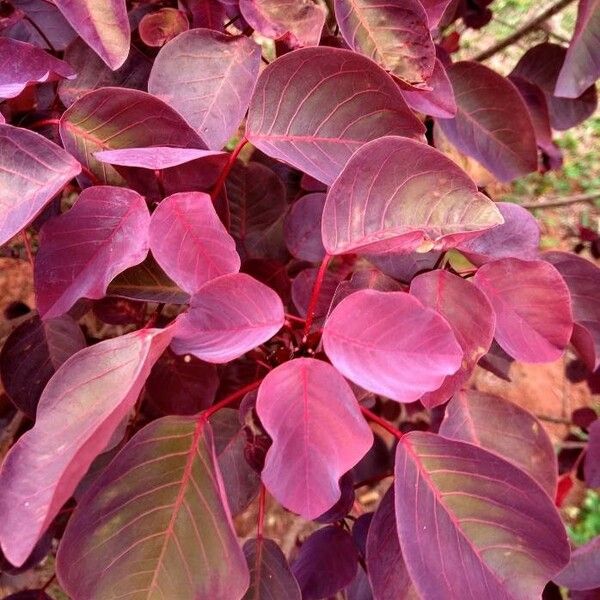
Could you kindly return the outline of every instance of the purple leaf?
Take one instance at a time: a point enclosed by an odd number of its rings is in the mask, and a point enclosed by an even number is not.
[[[308,358],[299,358],[281,365],[267,375],[259,388],[256,409],[262,424],[274,441],[267,454],[262,479],[267,488],[282,505],[308,519],[314,519],[332,507],[340,498],[339,479],[365,455],[373,442],[373,434],[362,416],[356,399],[347,382],[328,363]],[[299,581],[304,592],[303,582]]]
[[[125,179],[113,168],[97,160],[94,156],[97,151],[158,146],[174,146],[182,148],[205,148],[202,140],[176,112],[159,99],[142,91],[123,88],[110,88],[106,87],[93,91],[79,99],[63,113],[60,123],[60,133],[65,149],[81,162],[103,183],[117,185],[125,185]]]
[[[37,590],[27,590],[8,595],[3,600],[54,600],[41,589]]]
[[[0,245],[4,244],[30,223],[42,210],[51,199],[63,188],[66,183],[80,172],[80,165],[61,148],[37,133],[7,125],[0,125],[0,187],[2,194],[0,201]]]
[[[598,0],[581,0],[578,5],[577,20],[574,33],[567,51],[564,62],[557,79],[555,90],[555,95],[571,98],[577,98],[593,85],[600,76],[600,41],[598,35],[600,28],[600,5]]]
[[[302,600],[300,589],[283,553],[277,544],[273,540],[262,538],[252,538],[245,543],[243,549],[250,572],[250,586],[243,600],[284,600]]]
[[[127,148],[101,151],[94,153],[94,157],[101,162],[116,165],[130,167],[137,167],[146,169],[157,170],[178,166],[197,159],[222,154],[221,152],[190,148],[159,147],[141,148]]]
[[[71,65],[77,74],[75,80],[63,80],[59,82],[58,91],[61,100],[65,106],[69,106],[86,94],[99,88],[114,86],[142,90],[146,89],[151,67],[151,61],[132,45],[127,61],[117,70],[113,72],[79,37],[67,49],[65,53],[65,61]]]
[[[385,292],[392,291],[403,291],[403,286],[398,282],[376,269],[355,271],[350,278],[339,283],[335,291],[335,293],[330,305],[332,310],[345,298],[359,290],[372,289]]]
[[[286,216],[284,224],[284,232],[286,247],[295,258],[312,262],[320,262],[325,254],[321,234],[321,219],[326,198],[325,194],[316,192],[303,196],[294,203]]]
[[[559,585],[567,587],[573,590],[591,590],[600,587],[600,537],[599,535],[586,544],[574,550],[571,555],[571,559],[568,565],[558,574],[553,578]]]
[[[112,70],[118,69],[126,61],[130,48],[130,30],[125,0],[55,0],[55,5],[82,38]]]
[[[345,518],[352,510],[356,497],[354,489],[354,479],[351,470],[342,476],[339,481],[339,485],[341,493],[339,500],[327,511],[314,519],[318,523],[324,524],[337,522]]]
[[[40,248],[35,260],[34,277],[38,309],[42,318],[46,319],[64,314],[81,298],[99,299],[103,297],[111,280],[127,268],[142,262],[148,253],[148,231],[150,217],[144,198],[132,190],[107,186],[96,186],[82,191],[72,210],[47,222],[40,231]]]
[[[496,454],[510,462],[531,476],[544,489],[551,499],[555,498],[557,486],[558,468],[553,444],[541,423],[530,413],[517,405],[499,397],[472,390],[467,390],[457,393],[447,406],[444,419],[440,427],[439,434],[447,438],[471,443]],[[499,435],[498,426],[501,422],[503,431]]]
[[[235,359],[269,339],[281,328],[284,322],[283,306],[278,295],[269,288],[246,274],[236,273],[216,278],[203,285],[192,298],[189,311],[179,318],[176,335],[172,347],[177,354],[190,353],[205,361],[215,363],[224,363]]]
[[[584,472],[586,484],[590,488],[596,488],[600,487],[600,421],[595,421],[589,428],[589,437],[584,465]]]
[[[71,517],[58,553],[58,573],[61,584],[73,600],[106,599],[119,595],[150,598],[159,595],[172,599],[202,598],[221,600],[240,598],[249,585],[248,569],[236,537],[223,489],[213,445],[211,429],[203,418],[166,417],[150,424],[134,436],[89,489]]]
[[[285,37],[292,48],[306,46],[318,46],[326,18],[326,13],[322,7],[308,0],[239,0],[239,8],[242,15],[249,25],[263,36],[275,39]]]
[[[432,74],[427,84],[432,90],[402,89],[402,94],[409,106],[415,110],[434,117],[443,118],[452,118],[456,115],[457,107],[452,86],[448,77],[446,70],[440,60],[436,58]]]
[[[72,356],[58,369],[47,385],[39,402],[35,426],[20,438],[5,459],[0,476],[0,505],[3,517],[0,523],[0,539],[5,556],[18,567],[24,562],[40,537],[71,495],[93,461],[106,447],[114,431],[133,407],[153,364],[167,346],[172,336],[171,330],[145,329],[116,338],[103,341]]]
[[[327,253],[334,255],[350,252],[367,252],[382,253],[394,251],[410,252],[414,250],[447,249],[503,221],[493,202],[478,191],[474,182],[455,163],[440,152],[422,143],[398,137],[386,137],[367,143],[353,155],[328,192],[322,218],[322,237]]]
[[[454,374],[447,377],[438,389],[423,396],[421,400],[425,407],[432,408],[445,402],[467,382],[478,361],[489,349],[493,339],[496,319],[493,308],[483,292],[471,283],[446,271],[437,270],[417,276],[411,283],[410,294],[416,297],[425,306],[437,311],[450,324],[455,336],[463,351],[461,368]]]
[[[217,31],[224,31],[224,25],[226,18],[226,10],[224,5],[217,0],[184,0],[180,0],[179,5],[185,5],[189,11],[192,17],[192,28],[205,28]]]
[[[5,391],[18,408],[27,414],[28,418],[34,419],[38,402],[47,383],[58,368],[71,356],[87,345],[81,329],[69,315],[43,322],[38,316],[34,316],[15,328],[7,338],[0,354],[0,373]]]
[[[516,204],[498,202],[496,206],[502,215],[504,223],[486,231],[478,237],[458,245],[457,249],[475,265],[479,266],[488,262],[504,258],[521,258],[527,260],[534,260],[539,256],[540,228],[537,221],[528,210]]]
[[[150,224],[149,237],[151,250],[158,263],[171,278],[183,289],[191,294],[195,293],[206,283],[219,276],[239,272],[241,262],[235,247],[235,242],[219,219],[210,196],[201,192],[190,192],[172,195],[163,200],[153,214]]]
[[[537,152],[534,128],[525,102],[512,83],[494,71],[478,63],[464,61],[452,65],[446,69],[454,90],[457,106],[457,115],[452,119],[441,119],[437,123],[449,141],[463,153],[473,157],[501,181],[509,181],[537,170]]]
[[[600,269],[590,261],[570,253],[560,252],[548,252],[543,254],[542,258],[552,264],[559,272],[569,288],[575,324],[571,341],[591,372],[595,371],[600,365]]]
[[[315,532],[308,537],[301,547],[296,561],[292,565],[292,571],[298,582],[302,593],[302,600],[318,600],[333,596],[340,590],[350,584],[356,575],[358,563],[358,554],[351,536],[342,528],[334,526],[329,526]]]
[[[570,296],[569,291],[559,272],[551,265],[543,261],[526,261],[514,258],[508,258],[484,264],[477,272],[473,281],[487,296],[497,314],[495,337],[501,347],[516,360],[532,363],[550,362],[559,358],[568,344],[573,327]]]
[[[445,16],[445,11],[451,9],[456,4],[455,0],[423,0],[422,3],[428,16],[429,28],[433,30],[439,27],[441,19]]]
[[[12,98],[17,96],[30,84],[40,82],[54,81],[63,78],[73,79],[76,75],[72,68],[65,62],[58,59],[33,45],[7,38],[0,38],[0,56],[6,57],[0,68],[0,98]]]
[[[150,13],[143,16],[138,27],[138,31],[141,39],[147,46],[154,47],[161,47],[181,34],[189,29],[189,22],[184,12],[173,8],[167,7]]]
[[[546,583],[569,561],[569,546],[565,529],[551,499],[528,475],[503,459],[472,444],[450,440],[429,433],[411,432],[402,438],[396,450],[395,498],[398,534],[406,566],[419,595],[424,600],[444,598],[539,598]]]
[[[301,49],[279,58],[261,72],[250,106],[245,135],[255,146],[273,158],[284,161],[327,184],[331,184],[355,150],[368,141],[387,135],[401,135],[421,139],[424,129],[405,103],[398,87],[386,72],[367,58],[346,50],[325,47]]]
[[[180,113],[200,135],[210,149],[220,149],[235,131],[245,114],[258,76],[261,52],[260,46],[245,36],[232,36],[206,29],[194,29],[179,36],[161,49],[155,61],[149,80],[148,89]]]
[[[428,271],[433,269],[440,259],[441,253],[436,251],[430,251],[426,253],[415,252],[409,253],[392,253],[369,255],[365,256],[370,262],[388,276],[404,282],[410,282],[414,276],[423,271]]]
[[[317,268],[310,268],[300,271],[293,281],[291,292],[294,305],[301,316],[305,318],[309,306],[311,295],[318,270]],[[340,276],[331,272],[326,272],[315,309],[314,317],[317,321],[323,318],[328,314],[332,300],[340,283]]]
[[[335,367],[347,378],[368,390],[401,402],[411,402],[417,400],[425,393],[437,389],[448,375],[455,373],[461,365],[463,352],[447,322],[433,310],[425,307],[415,298],[403,292],[381,292],[373,290],[361,290],[344,299],[333,311],[324,326],[323,339],[325,351]]]
[[[510,373],[510,366],[515,360],[505,352],[498,344],[495,339],[494,340],[487,354],[481,358],[478,364],[484,369],[492,373],[504,381],[511,382]]]
[[[412,584],[405,565],[397,535],[394,535],[396,528],[394,490],[393,486],[388,489],[375,512],[368,531],[366,546],[366,563],[369,579],[375,600],[401,600],[406,599]]]
[[[352,49],[363,54],[400,79],[412,85],[422,85],[430,80],[433,72],[435,60],[435,48],[429,29],[428,18],[425,10],[418,0],[404,0],[402,4],[377,0],[334,0],[336,19],[343,38]]]
[[[594,113],[597,106],[597,96],[595,86],[592,85],[583,91],[581,95],[574,99],[556,97],[554,93],[558,78],[568,49],[558,45],[549,43],[543,43],[529,49],[521,58],[510,75],[518,76],[539,86],[545,94],[548,106],[552,128],[560,131],[569,129],[582,122]]]

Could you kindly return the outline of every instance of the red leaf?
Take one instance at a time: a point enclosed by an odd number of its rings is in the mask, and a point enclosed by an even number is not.
[[[561,508],[566,498],[573,487],[574,483],[572,477],[570,473],[566,473],[558,478],[558,482],[555,500],[555,505],[559,508]]]

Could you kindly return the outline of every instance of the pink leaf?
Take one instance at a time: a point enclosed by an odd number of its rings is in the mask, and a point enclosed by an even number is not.
[[[120,149],[99,151],[94,153],[94,157],[101,162],[116,165],[130,167],[136,167],[154,170],[158,170],[178,166],[197,159],[222,154],[221,152],[191,148],[159,147],[139,148],[124,148]]]
[[[569,291],[559,272],[551,264],[541,261],[526,261],[514,258],[508,258],[484,264],[477,272],[473,281],[488,297],[496,313],[496,326],[495,337],[501,347],[516,360],[532,363],[540,363],[554,361],[561,356],[569,341],[573,326]]]
[[[37,216],[51,199],[63,188],[66,183],[80,172],[81,168],[77,161],[58,146],[37,133],[7,125],[0,125],[0,188],[2,192],[0,199],[0,245],[6,243]]]
[[[107,186],[96,186],[84,190],[71,210],[64,214],[47,222],[41,230],[40,239],[40,248],[35,261],[34,276],[37,304],[41,316],[46,319],[64,314],[81,298],[97,299],[103,297],[111,280],[127,268],[142,262],[148,253],[148,231],[150,216],[144,199],[132,190]]]
[[[398,137],[386,137],[367,143],[354,154],[329,190],[323,213],[322,234],[326,251],[333,255],[359,251],[381,253],[395,251],[409,252],[414,250],[447,249],[503,221],[493,202],[478,191],[474,182],[451,160],[438,151],[422,143]]]
[[[262,474],[262,481],[282,505],[308,519],[316,518],[333,506],[340,497],[339,478],[360,461],[373,443],[373,434],[362,416],[356,399],[347,382],[328,363],[308,358],[299,358],[281,365],[267,375],[259,388],[256,408],[262,424],[274,441],[268,452]]]
[[[20,438],[5,459],[0,476],[0,505],[3,517],[0,523],[0,539],[4,553],[16,567],[23,563],[40,537],[70,496],[96,456],[103,451],[117,427],[133,407],[152,366],[169,343],[172,335],[171,330],[146,329],[120,337],[103,341],[72,356],[56,372],[45,389],[39,402],[35,426]]]
[[[140,37],[147,46],[154,47],[160,47],[189,29],[189,22],[184,12],[176,9],[167,7],[145,15],[141,19],[138,29]]]
[[[236,273],[219,277],[210,281],[200,288],[192,298],[190,310],[179,318],[176,337],[171,345],[177,354],[190,353],[207,362],[224,363],[235,359],[269,339],[280,329],[284,322],[283,306],[278,295],[269,288],[246,274]]]
[[[331,184],[355,150],[368,141],[387,135],[401,135],[421,139],[424,129],[405,103],[397,86],[387,73],[367,58],[347,50],[325,47],[301,49],[278,58],[261,73],[250,105],[245,134],[253,144],[271,157],[284,161],[325,183]]]
[[[117,69],[126,61],[130,48],[130,31],[125,0],[55,0],[55,5],[83,39],[102,59],[113,71]]]
[[[152,253],[161,267],[181,288],[193,295],[202,285],[219,276],[238,272],[240,268],[240,259],[235,247],[235,242],[221,222],[213,206],[210,196],[201,192],[190,192],[172,195],[163,200],[153,214],[150,224],[149,236]]]
[[[417,276],[411,283],[410,292],[426,307],[432,308],[445,318],[450,325],[464,353],[460,369],[454,374],[447,377],[438,389],[423,396],[420,401],[429,409],[446,401],[467,382],[478,361],[489,349],[493,339],[496,319],[493,308],[483,292],[468,281],[446,271],[437,270]]]
[[[401,402],[411,402],[417,400],[425,393],[437,389],[448,375],[454,374],[461,365],[463,352],[447,321],[430,308],[426,308],[414,297],[402,292],[383,292],[372,290],[361,290],[347,297],[333,310],[324,327],[323,340],[325,351],[335,367],[347,378],[368,390]]]
[[[309,0],[239,0],[239,8],[242,15],[249,25],[262,35],[273,39],[287,37],[291,47],[318,46],[326,18],[326,14],[323,8]]]
[[[210,425],[203,418],[166,417],[153,422],[137,433],[100,475],[79,503],[68,524],[58,555],[58,576],[62,585],[73,600],[106,600],[117,595],[143,598],[232,600],[241,598],[249,583],[248,568],[238,543],[225,496],[215,453]]]
[[[0,38],[0,56],[7,57],[0,70],[0,98],[12,98],[18,96],[30,83],[53,81],[62,78],[74,79],[76,75],[72,68],[67,63],[56,58],[35,46],[7,38]]]
[[[200,135],[210,149],[220,149],[235,131],[244,116],[258,76],[261,52],[260,46],[245,36],[232,36],[206,29],[194,29],[179,36],[161,49],[155,61],[149,80],[148,89],[180,113]]]
[[[558,574],[553,578],[559,585],[567,587],[571,590],[593,590],[600,587],[600,536],[596,536],[592,540],[576,549],[572,552],[569,564]],[[592,600],[596,594],[593,591],[587,600]],[[573,591],[569,596],[574,597]]]
[[[325,254],[321,234],[321,219],[326,196],[322,193],[317,192],[304,195],[294,203],[285,218],[284,229],[285,242],[288,249],[295,258],[312,262],[320,262]]]
[[[565,529],[552,501],[541,487],[525,473],[503,459],[470,443],[448,440],[430,433],[412,432],[403,437],[396,449],[395,492],[397,528],[403,556],[419,597],[428,600],[444,598],[478,598],[527,599],[540,598],[545,585],[569,560],[569,546]]]

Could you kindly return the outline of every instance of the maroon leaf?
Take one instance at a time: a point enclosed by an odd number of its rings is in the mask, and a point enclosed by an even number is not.
[[[354,489],[354,479],[351,470],[342,476],[339,481],[339,485],[341,493],[339,500],[329,509],[321,515],[313,519],[318,523],[326,524],[338,522],[346,517],[352,510],[356,497]]]
[[[472,390],[457,393],[446,407],[445,417],[440,427],[439,434],[447,438],[471,443],[496,454],[507,460],[527,473],[544,489],[551,499],[555,497],[557,487],[558,471],[556,456],[552,442],[541,423],[531,413],[512,403],[499,397]],[[498,423],[502,423],[502,432],[499,436]]]
[[[599,535],[586,544],[574,550],[571,555],[571,559],[568,565],[558,574],[553,578],[559,585],[567,587],[572,590],[591,590],[600,587],[600,537]],[[593,600],[593,596],[588,599]]]
[[[359,251],[377,253],[450,248],[490,227],[502,223],[502,217],[492,201],[478,191],[474,182],[451,160],[438,151],[422,143],[398,137],[386,137],[367,143],[354,154],[329,190],[323,213],[322,236],[326,251],[333,255]],[[413,202],[415,197],[421,200],[417,203]]]
[[[209,156],[219,155],[222,152],[191,148],[159,147],[141,148],[127,148],[112,150],[99,151],[94,154],[95,158],[101,162],[116,165],[130,167],[136,167],[154,170],[158,170],[178,166],[188,162]]]
[[[488,262],[504,258],[521,258],[527,260],[535,260],[539,254],[540,228],[536,220],[529,211],[516,204],[499,202],[496,206],[502,215],[504,223],[486,231],[478,237],[460,244],[458,248],[472,263],[479,266]]]
[[[4,389],[16,406],[34,420],[38,402],[43,390],[53,374],[68,358],[86,346],[85,337],[77,324],[71,317],[65,316],[43,322],[37,315],[32,318],[22,323],[11,332],[3,346],[0,355],[0,373]]]
[[[179,36],[160,51],[153,66],[148,85],[150,91],[178,111],[197,131],[210,149],[220,149],[235,131],[246,112],[258,75],[261,52],[261,48],[246,36],[233,36],[206,29],[194,29]]]
[[[310,301],[311,296],[318,270],[317,268],[309,268],[303,270],[296,276],[292,282],[292,300],[298,312],[302,317],[306,316]],[[334,273],[326,272],[317,302],[315,307],[314,318],[318,321],[323,318],[328,314],[333,298],[340,282],[340,276]]]
[[[160,47],[189,29],[189,22],[184,12],[173,8],[162,8],[154,12],[144,15],[140,21],[138,30],[141,40],[147,45],[153,47]]]
[[[358,560],[358,554],[351,536],[340,527],[328,526],[313,533],[302,545],[297,559],[292,565],[292,571],[298,582],[302,593],[302,600],[318,600],[331,597],[352,582],[357,572]]]
[[[250,586],[243,600],[275,600],[279,599],[292,600],[301,600],[302,596],[297,582],[289,567],[286,559],[280,548],[273,540],[262,538],[252,538],[245,543],[243,549],[250,572]]]
[[[316,518],[334,505],[340,498],[339,478],[364,456],[373,442],[373,434],[362,416],[354,394],[345,380],[328,363],[308,358],[299,358],[281,365],[267,375],[259,388],[256,409],[262,424],[274,442],[268,452],[261,478],[274,497],[284,506],[308,519]],[[304,592],[303,582],[299,581]]]
[[[369,289],[379,290],[384,292],[393,291],[403,291],[403,286],[398,282],[376,269],[369,269],[354,272],[349,280],[345,280],[339,283],[335,291],[335,293],[330,305],[332,310],[346,297],[360,290]]]
[[[293,47],[310,46],[317,46],[320,40],[323,27],[325,23],[326,14],[322,7],[308,0],[239,0],[239,8],[242,15],[249,25],[262,35],[273,39],[285,37],[287,42]]]
[[[59,192],[68,181],[80,172],[80,165],[62,149],[39,134],[7,125],[0,125],[0,188],[2,192],[0,203],[0,245],[4,244],[25,227],[38,215],[55,194]]]
[[[437,389],[448,375],[454,374],[461,365],[463,352],[447,322],[433,310],[425,307],[414,297],[402,292],[381,292],[373,290],[361,290],[344,299],[333,311],[324,326],[323,339],[325,351],[335,367],[347,378],[368,390],[401,402],[411,402],[417,400],[425,393]]]
[[[559,45],[548,43],[543,43],[529,49],[518,62],[511,74],[521,77],[539,86],[545,94],[549,110],[552,128],[562,131],[573,127],[586,119],[593,114],[597,106],[597,93],[593,85],[584,90],[581,95],[574,99],[556,97],[554,93],[558,77],[566,57],[567,49]]]
[[[543,254],[543,258],[554,266],[559,272],[569,288],[575,324],[571,341],[591,372],[595,371],[600,364],[600,269],[591,262],[573,254],[561,252],[548,252]]]
[[[366,546],[366,564],[373,595],[376,600],[404,600],[407,596],[412,584],[405,565],[397,535],[393,533],[396,529],[394,490],[393,486],[388,489],[375,512],[368,531]]]
[[[600,29],[600,5],[597,0],[581,0],[578,5],[578,14],[574,32],[561,69],[557,79],[555,91],[555,95],[571,98],[577,98],[593,85],[600,76],[600,42],[597,34]]]
[[[322,193],[310,193],[302,197],[293,204],[285,219],[284,226],[285,243],[291,254],[297,259],[318,262],[324,257],[325,253],[321,236],[321,219],[326,196]]]
[[[46,387],[39,402],[35,426],[20,438],[5,459],[0,476],[0,502],[3,518],[0,524],[0,539],[5,556],[17,566],[23,563],[41,536],[74,490],[96,456],[105,449],[114,431],[133,407],[152,365],[168,344],[172,336],[171,330],[146,329],[101,342],[70,357],[56,372]]]
[[[496,319],[493,308],[483,292],[468,281],[443,270],[437,270],[417,276],[411,283],[410,292],[426,307],[432,308],[445,318],[450,325],[464,353],[460,369],[454,374],[447,377],[438,389],[423,396],[421,400],[425,407],[432,408],[445,402],[467,382],[478,361],[489,349],[493,339]]]
[[[125,0],[55,0],[55,5],[83,39],[100,57],[111,69],[115,70],[122,66],[127,58],[130,48],[130,31]]]
[[[250,106],[245,135],[253,144],[271,157],[284,161],[325,183],[331,184],[353,152],[366,142],[387,135],[402,135],[419,139],[424,131],[423,126],[409,110],[396,84],[382,69],[365,57],[337,48],[320,47],[303,49],[286,54],[267,67],[260,75]]]
[[[389,276],[404,282],[410,282],[414,276],[423,271],[428,271],[433,269],[440,259],[441,253],[436,251],[430,251],[426,253],[415,252],[409,253],[389,253],[374,255],[368,255],[366,258],[384,273]]]
[[[211,429],[204,419],[166,417],[148,425],[132,439],[103,472],[81,500],[71,518],[61,543],[58,559],[59,581],[73,600],[114,598],[116,592],[133,597],[148,598],[162,594],[164,598],[208,598],[218,600],[241,598],[249,583],[248,569],[235,535],[214,451]]]
[[[437,29],[447,10],[452,10],[453,6],[456,7],[456,0],[423,0],[422,3],[427,13],[430,29]]]
[[[200,138],[187,124],[181,116],[159,99],[142,91],[123,88],[110,88],[106,87],[93,91],[81,98],[63,113],[60,123],[60,133],[65,149],[73,155],[104,183],[124,186],[126,180],[113,168],[97,160],[94,156],[97,151],[127,148],[134,148],[158,146],[176,146],[182,148],[203,148],[204,144]]]
[[[35,260],[34,275],[37,305],[41,316],[46,319],[64,314],[81,298],[97,299],[103,297],[111,280],[127,268],[142,262],[148,253],[148,231],[150,216],[144,199],[132,190],[106,186],[96,186],[84,190],[71,210],[45,224],[40,232],[40,248]]]
[[[569,561],[569,547],[565,529],[551,499],[528,475],[503,459],[472,444],[450,440],[429,433],[411,432],[402,438],[396,450],[395,498],[398,534],[406,566],[419,595],[422,599],[455,598],[539,598],[546,583]]]
[[[473,281],[488,297],[496,313],[496,324],[495,337],[501,347],[516,360],[532,363],[550,362],[559,358],[568,344],[573,327],[570,296],[569,291],[558,271],[551,265],[542,261],[528,261],[512,258],[508,258],[484,264],[477,272]]]
[[[235,242],[221,222],[213,206],[210,196],[201,192],[189,192],[170,196],[162,201],[152,215],[149,234],[150,246],[157,261],[167,274],[183,289],[192,294],[199,290],[202,285],[219,276],[238,272],[240,268],[240,259],[235,248]]]
[[[590,488],[596,488],[600,487],[600,421],[595,421],[589,428],[589,437],[584,465],[584,472],[586,484]]]
[[[30,83],[53,81],[63,78],[73,79],[76,75],[72,68],[67,63],[56,58],[37,47],[26,43],[6,38],[0,38],[0,56],[5,57],[0,69],[0,98],[12,98],[18,96]]]
[[[193,28],[205,28],[220,31],[224,31],[224,26],[226,14],[225,6],[217,0],[184,0],[180,0],[179,5],[185,5],[192,16],[192,24]]]
[[[203,285],[192,298],[189,311],[179,318],[177,332],[173,342],[173,350],[179,354],[190,353],[205,361],[215,363],[224,363],[235,359],[269,339],[280,329],[284,322],[283,306],[279,297],[268,287],[245,274],[235,273],[216,278]]]

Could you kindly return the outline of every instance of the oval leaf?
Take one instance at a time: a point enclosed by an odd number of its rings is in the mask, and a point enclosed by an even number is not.
[[[61,584],[74,600],[110,600],[116,593],[134,598],[151,598],[157,596],[176,599],[207,598],[218,600],[240,599],[249,584],[248,570],[236,537],[223,489],[214,451],[211,429],[204,419],[166,417],[150,424],[135,435],[98,478],[79,503],[68,524],[58,555],[58,573]]]
[[[478,191],[474,182],[451,160],[438,151],[422,143],[398,137],[386,137],[367,143],[354,154],[329,190],[323,213],[322,226],[323,243],[327,252],[333,255],[349,252],[384,252],[399,251],[408,252],[418,249],[446,249],[495,225],[502,223],[502,218],[492,201]]]
[[[189,29],[189,22],[184,12],[173,8],[162,8],[154,12],[144,15],[140,21],[138,29],[141,40],[147,45],[153,47],[160,47]]]
[[[40,232],[40,247],[34,264],[34,278],[38,308],[42,318],[51,318],[65,313],[81,298],[97,299],[103,297],[111,280],[122,271],[143,261],[148,252],[148,231],[150,217],[144,198],[132,190],[106,186],[97,186],[83,190],[71,211],[47,222]]]
[[[495,337],[499,345],[511,356],[517,360],[532,363],[550,362],[559,358],[568,344],[573,327],[570,293],[559,272],[551,265],[542,261],[525,261],[513,258],[508,258],[485,264],[477,272],[473,281],[488,297],[496,313],[496,324]]]
[[[130,167],[136,167],[154,170],[158,170],[178,166],[194,160],[210,156],[221,154],[222,152],[191,148],[183,148],[163,147],[140,148],[125,148],[121,149],[100,151],[95,153],[94,157],[101,162],[116,165]]]
[[[0,128],[0,188],[2,192],[0,199],[0,245],[4,244],[32,221],[52,198],[56,194],[63,188],[66,183],[81,171],[79,163],[58,146],[37,133],[3,124]]]
[[[408,108],[396,84],[381,68],[367,58],[346,50],[326,47],[301,49],[287,54],[273,62],[261,73],[250,105],[245,135],[255,146],[273,158],[284,161],[325,183],[331,184],[355,150],[368,141],[387,135],[401,135],[420,139],[425,129]]]
[[[284,322],[283,305],[278,295],[271,289],[246,274],[238,273],[222,276],[210,281],[200,288],[192,298],[190,310],[180,317],[175,338],[172,347],[177,354],[190,353],[205,361],[215,363],[224,363],[235,359],[269,339],[281,328]]]
[[[261,52],[260,46],[245,36],[233,36],[206,29],[195,29],[178,36],[160,51],[153,66],[148,85],[149,90],[179,112],[200,135],[210,149],[220,149],[235,131],[245,114],[258,76]]]
[[[446,320],[430,308],[426,308],[414,297],[402,292],[382,292],[374,290],[361,290],[344,299],[333,311],[326,322],[323,334],[324,348],[333,365],[348,379],[370,391],[401,402],[411,402],[417,400],[425,393],[437,389],[448,375],[455,373],[461,365],[463,352]]]
[[[144,329],[124,336],[100,342],[73,355],[58,369],[45,388],[39,403],[34,427],[20,438],[5,459],[0,476],[0,506],[3,517],[0,523],[0,540],[4,554],[14,565],[19,566],[25,561],[38,540],[73,492],[93,461],[107,446],[113,433],[133,407],[152,366],[169,343],[172,335],[171,330]]]
[[[567,567],[553,578],[559,585],[567,587],[572,590],[593,590],[600,587],[600,537],[599,535],[586,544],[574,550],[571,555],[571,559]],[[593,596],[589,596],[589,600],[593,600]]]
[[[569,546],[565,529],[551,499],[529,476],[500,457],[471,444],[446,439],[429,433],[411,432],[403,437],[397,447],[395,473],[395,497],[398,535],[408,571],[420,597],[426,600],[436,600],[440,598],[479,598],[525,599],[540,598],[545,585],[569,560]]]
[[[321,234],[321,221],[326,195],[322,193],[310,193],[297,200],[292,206],[285,219],[284,226],[285,243],[291,254],[297,259],[315,262],[321,261],[325,254]]]
[[[259,388],[256,409],[262,424],[274,441],[267,454],[261,479],[272,494],[282,505],[308,519],[314,519],[332,507],[341,497],[339,482],[341,476],[359,462],[373,444],[373,434],[362,416],[356,399],[347,382],[328,364],[314,359],[300,358],[281,365],[267,375]]]

